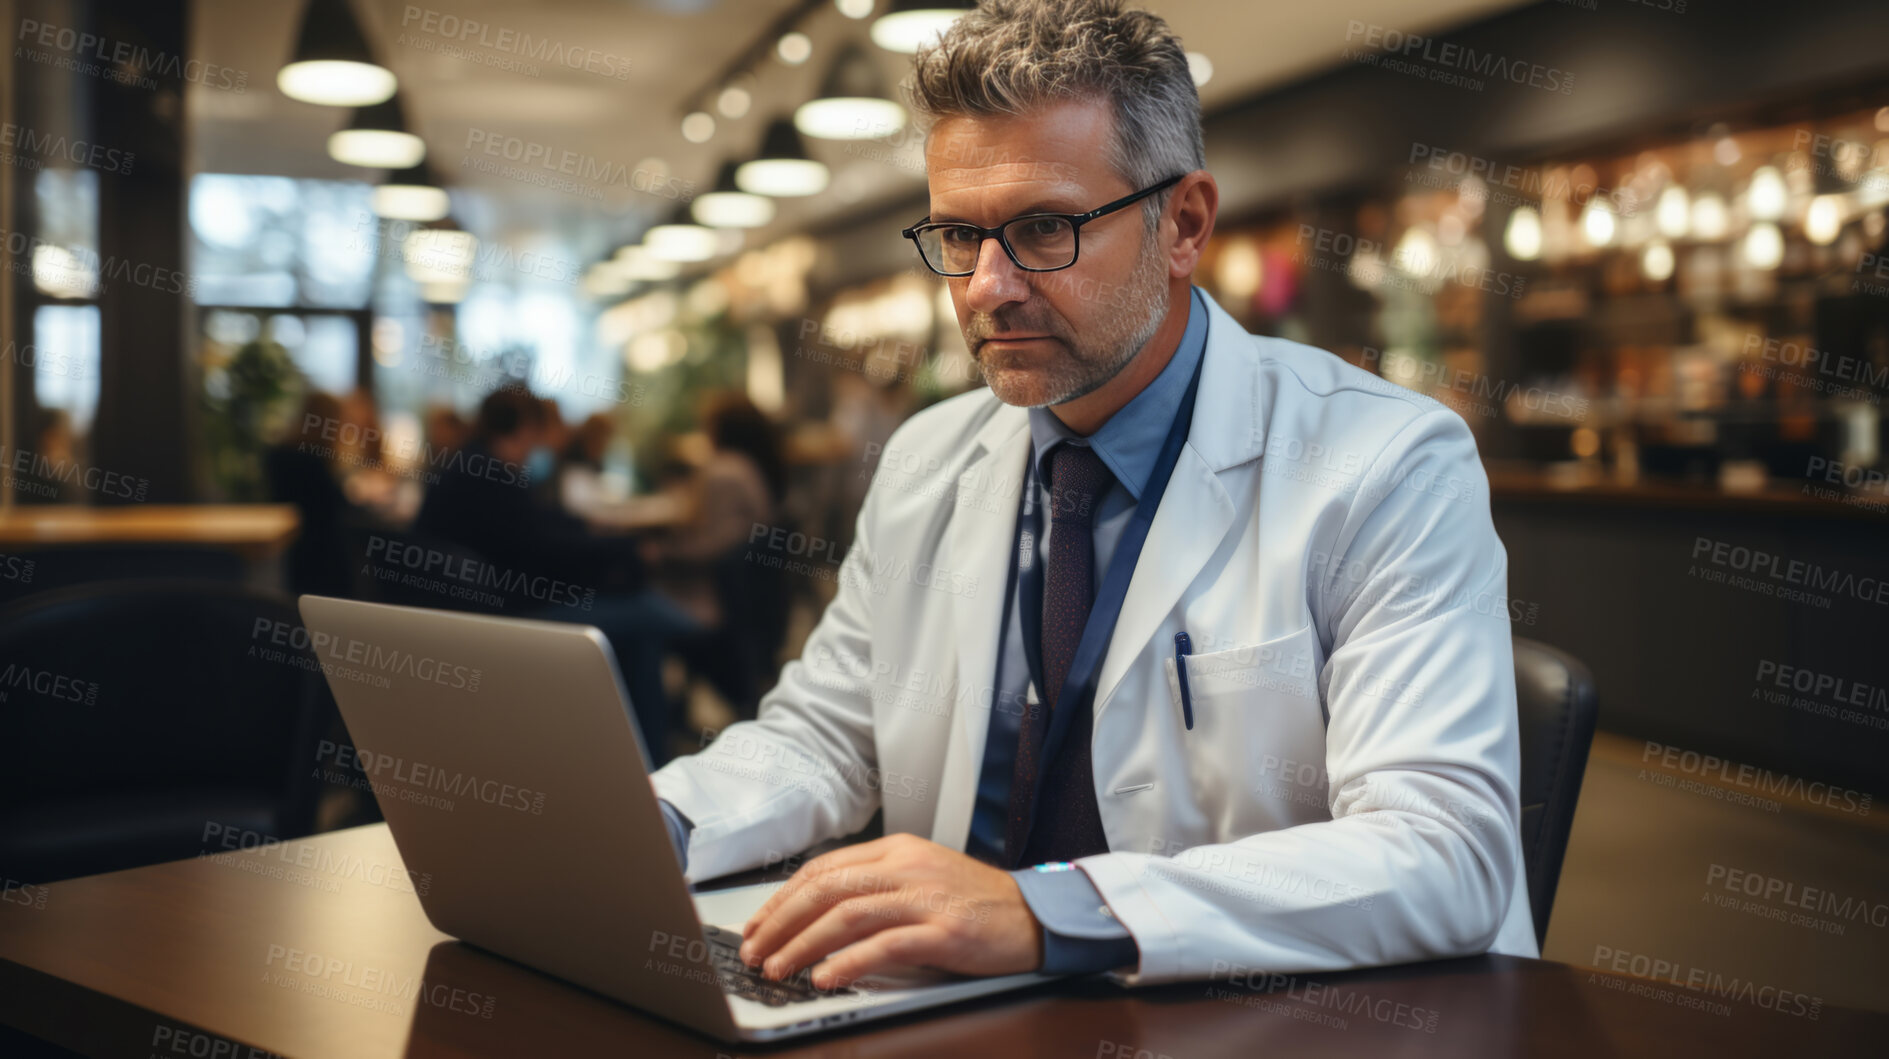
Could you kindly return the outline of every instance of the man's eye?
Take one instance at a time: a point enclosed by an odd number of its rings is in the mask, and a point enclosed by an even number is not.
[[[1057,235],[1062,227],[1062,221],[1052,218],[1038,218],[1027,223],[1025,234],[1030,237],[1037,238],[1047,238]]]
[[[961,244],[977,240],[978,233],[968,228],[948,228],[941,230],[941,238],[944,242]]]

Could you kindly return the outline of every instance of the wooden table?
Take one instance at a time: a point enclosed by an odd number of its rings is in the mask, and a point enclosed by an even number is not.
[[[295,507],[287,504],[132,505],[104,507],[61,505],[18,505],[0,512],[0,551],[31,551],[58,547],[145,544],[225,549],[252,560],[274,558],[283,552],[298,532],[299,520]]]
[[[1889,1016],[1824,1007],[1813,1020],[1730,999],[1721,1013],[1688,1007],[1686,991],[1545,961],[1482,957],[1341,974],[1302,975],[1271,990],[1222,981],[1127,991],[1099,979],[1066,982],[772,1047],[726,1046],[451,940],[428,925],[384,824],[275,847],[7,891],[0,903],[0,1021],[89,1055],[308,1056],[842,1056],[1069,1056],[1084,1059],[1194,1059],[1211,1056],[1764,1056],[1880,1054]],[[310,990],[325,979],[285,969],[291,950],[299,961],[344,961],[347,984],[325,996]]]

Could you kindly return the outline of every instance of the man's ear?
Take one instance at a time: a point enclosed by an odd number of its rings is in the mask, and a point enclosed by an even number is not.
[[[1174,243],[1168,254],[1171,277],[1182,278],[1193,275],[1205,246],[1212,234],[1217,213],[1218,195],[1217,184],[1206,170],[1198,170],[1187,175],[1174,189],[1169,212],[1175,227]]]

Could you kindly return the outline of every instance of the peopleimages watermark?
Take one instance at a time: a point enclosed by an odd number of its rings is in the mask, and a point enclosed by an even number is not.
[[[26,883],[9,878],[0,878],[0,903],[15,904],[35,909],[45,909],[49,892],[46,886]]]
[[[420,359],[415,362],[420,372],[431,377],[443,378],[481,394],[501,389],[529,393],[566,390],[577,376],[570,366],[560,368],[538,365],[530,352],[523,350],[492,352],[477,350],[466,343],[451,338],[427,334],[419,342]],[[576,388],[581,394],[621,405],[641,406],[648,398],[648,389],[644,383],[587,370]]]
[[[254,622],[248,656],[285,663],[384,688],[393,686],[388,674],[469,692],[478,692],[483,670],[395,648],[386,648],[349,637],[340,637],[318,630],[312,632],[301,625],[260,616]],[[312,659],[298,652],[308,651],[319,657]]]
[[[358,214],[353,237],[347,246],[350,250],[373,255],[389,252],[398,253],[402,260],[444,272],[462,272],[470,278],[491,279],[502,273],[515,273],[569,286],[577,285],[583,275],[583,264],[569,258],[518,250],[499,240],[479,240],[468,255],[463,242],[448,242],[429,237],[429,233],[442,231],[417,222],[381,217],[369,210]],[[420,235],[420,241],[409,243],[413,235]]]
[[[164,1056],[186,1056],[192,1059],[288,1059],[277,1053],[252,1046],[242,1045],[226,1038],[179,1026],[174,1026],[161,1023],[155,1026],[150,1046],[152,1050],[151,1059],[160,1059]]]
[[[1691,556],[1695,563],[1689,569],[1689,576],[1788,600],[1808,603],[1823,609],[1830,609],[1832,597],[1813,594],[1805,589],[1816,589],[1868,603],[1889,606],[1889,581],[1826,568],[1815,563],[1794,559],[1785,559],[1773,553],[1700,536],[1696,537]]]
[[[621,163],[539,142],[472,127],[468,129],[460,166],[537,187],[601,200],[603,188],[614,186],[683,202],[693,199],[696,183],[640,167],[633,170]]]
[[[1864,400],[1872,404],[1880,404],[1880,395],[1867,387],[1880,389],[1889,383],[1889,366],[1877,365],[1858,357],[1816,348],[1803,343],[1770,338],[1754,333],[1747,333],[1743,352],[1748,359],[1740,362],[1740,370],[1767,378],[1783,379],[1819,393],[1834,397]],[[1784,368],[1804,368],[1804,372],[1783,371],[1769,365],[1778,365]],[[1844,386],[1844,382],[1856,382],[1862,385]]]
[[[1377,241],[1313,225],[1300,224],[1293,261],[1319,270],[1348,273],[1354,268],[1374,267],[1367,263],[1388,261],[1389,267],[1376,277],[1381,284],[1419,290],[1424,285],[1452,282],[1501,296],[1519,299],[1526,290],[1527,278],[1518,274],[1490,269],[1469,261],[1458,261],[1442,250],[1420,252],[1401,243],[1385,256],[1385,247]]]
[[[8,702],[16,691],[25,691],[48,700],[74,703],[88,706],[96,704],[100,685],[94,681],[83,680],[49,670],[35,668],[16,661],[9,661],[0,673],[0,703]]]
[[[539,63],[617,80],[626,80],[630,71],[630,59],[589,47],[572,45],[524,32],[410,4],[404,6],[396,44],[408,45],[495,68],[539,76]],[[474,52],[465,45],[475,45],[487,52]]]
[[[1784,706],[1812,714],[1889,731],[1889,689],[1770,660],[1759,660],[1752,696],[1768,704]]]
[[[0,580],[10,580],[25,583],[31,583],[38,560],[29,559],[16,555],[0,553]]]
[[[325,740],[319,742],[316,753],[318,763],[332,758],[338,770],[324,770],[323,778],[332,783],[359,788],[363,785],[348,770],[358,767],[365,776],[365,785],[380,797],[414,802],[453,811],[455,802],[426,792],[433,791],[472,799],[478,803],[535,815],[543,815],[547,793],[490,778],[481,779],[477,775]]]
[[[772,739],[759,739],[749,731],[702,729],[699,745],[707,749],[697,756],[705,766],[720,772],[819,794],[819,789],[804,777],[817,777],[821,780],[878,792],[884,797],[896,797],[923,804],[930,795],[930,780],[890,771],[849,759],[835,761],[824,755],[812,754]],[[780,777],[783,773],[790,774],[784,782]]]
[[[52,376],[82,380],[92,377],[91,365],[68,352],[54,349],[43,349],[31,343],[15,343],[9,339],[0,350],[0,359],[18,365],[24,369]]]
[[[541,603],[592,610],[597,590],[542,574],[534,574],[371,533],[366,550],[371,574],[379,579],[436,592],[456,598],[504,607],[508,593]]]
[[[1823,1002],[1820,997],[1784,989],[1674,961],[1597,944],[1592,963],[1599,969],[1674,986],[1722,1000],[1735,1000],[1780,1013],[1818,1020]],[[1722,1009],[1714,1014],[1729,1015],[1730,1009],[1718,1004]],[[1675,997],[1653,997],[1673,1004]],[[1683,1003],[1679,1006],[1700,1007],[1695,1003]],[[1589,980],[1599,984],[1598,977]]]
[[[1500,416],[1507,405],[1513,402],[1528,413],[1580,422],[1587,418],[1592,404],[1588,398],[1540,386],[1526,386],[1433,361],[1382,350],[1367,346],[1361,349],[1359,366],[1370,369],[1377,364],[1378,380],[1366,386],[1383,385],[1377,392],[1394,392],[1391,388],[1433,396],[1440,390],[1471,399],[1460,405],[1452,405],[1459,413],[1466,410],[1491,418]],[[1401,374],[1404,363],[1409,365],[1410,383],[1403,383],[1383,376],[1386,370]]]
[[[1022,489],[1022,476],[997,473],[989,460],[983,469],[967,475],[946,473],[959,468],[925,451],[907,446],[872,442],[865,447],[861,462],[872,464],[859,470],[858,477],[870,479],[872,489],[888,489],[925,498],[950,501],[955,505],[994,514],[1015,505]]]
[[[1639,770],[1639,779],[1728,802],[1751,805],[1769,812],[1779,812],[1782,803],[1765,796],[1787,797],[1859,817],[1869,816],[1873,795],[1819,781],[1808,782],[1804,779],[1648,740],[1643,751],[1642,766],[1657,759],[1657,771]]]
[[[1880,513],[1889,513],[1889,476],[1874,468],[1855,465],[1821,456],[1810,456],[1803,476],[1807,479],[1800,493]],[[1881,499],[1868,495],[1873,493],[1882,494]],[[1815,484],[1818,479],[1829,485]]]
[[[337,957],[331,957],[280,944],[269,944],[262,980],[283,988],[296,988],[305,994],[328,997],[342,1003],[398,1015],[410,1014],[419,1002],[458,1014],[490,1019],[494,1015],[496,999],[489,995],[417,977],[404,975]]]
[[[441,481],[439,472],[456,473],[500,484],[529,488],[534,482],[528,467],[463,447],[435,447],[416,435],[387,435],[377,427],[311,412],[303,415],[297,451],[311,453],[324,459],[381,470],[399,477],[416,477],[432,485]],[[382,456],[377,460],[368,454],[378,448]],[[422,466],[431,470],[420,472]]]
[[[151,73],[207,88],[244,93],[250,76],[247,71],[149,48],[124,41],[28,18],[21,20],[14,55],[20,59],[149,90],[158,88],[156,80],[143,74]]]
[[[1765,874],[1713,863],[1706,870],[1707,897],[1718,907],[1731,908],[1778,921],[1839,935],[1846,934],[1848,925],[1860,922],[1879,928],[1889,927],[1889,903],[1878,901],[1873,902]],[[1779,909],[1769,902],[1788,906]],[[1741,900],[1738,895],[1758,900]]]
[[[197,295],[197,279],[175,269],[111,255],[102,259],[95,249],[70,247],[21,232],[0,229],[0,244],[10,258],[9,268],[18,274],[31,276],[38,281],[49,281],[87,297],[98,297],[107,282],[125,282],[162,293]]]
[[[130,476],[63,457],[51,457],[29,448],[15,446],[10,450],[0,443],[0,474],[4,474],[4,485],[18,492],[37,495],[47,499],[58,499],[60,485],[75,487],[104,497],[140,502],[146,498],[150,484],[147,478]]]
[[[31,128],[4,121],[0,126],[0,148],[8,149],[0,155],[0,162],[7,164],[21,164],[24,168],[38,169],[42,160],[66,162],[120,175],[130,175],[135,159],[135,153],[53,133],[40,133]],[[15,148],[25,154],[13,154]]]
[[[313,843],[287,843],[280,838],[232,824],[206,820],[200,840],[203,846],[197,858],[280,881],[285,881],[329,892],[340,892],[341,881],[351,879],[400,892],[424,896],[430,892],[432,873],[414,872],[398,865]],[[260,850],[260,855],[245,855]]]
[[[1456,189],[1466,177],[1474,177],[1484,185],[1489,204],[1511,207],[1555,198],[1581,203],[1597,199],[1609,202],[1622,217],[1633,214],[1641,205],[1638,194],[1627,188],[1610,188],[1574,178],[1579,170],[1567,167],[1541,168],[1501,162],[1438,145],[1413,141],[1407,163],[1412,167],[1406,174],[1406,181],[1437,189]]]
[[[1437,82],[1479,91],[1485,86],[1480,77],[1538,88],[1552,93],[1569,94],[1574,89],[1575,75],[1568,71],[1399,30],[1356,20],[1347,20],[1343,58]]]
[[[1210,984],[1207,996],[1218,999],[1232,1000],[1273,1013],[1301,1019],[1301,1012],[1268,997],[1280,997],[1306,1006],[1316,1012],[1366,1018],[1388,1025],[1431,1034],[1436,1033],[1441,1013],[1435,1010],[1372,994],[1366,984],[1330,984],[1217,959],[1210,966],[1210,981],[1244,989],[1244,994]],[[1304,1020],[1318,1022],[1342,1029],[1349,1025],[1341,1019],[1334,1023],[1315,1018]],[[1271,1010],[1263,1001],[1276,1005],[1283,1010]]]

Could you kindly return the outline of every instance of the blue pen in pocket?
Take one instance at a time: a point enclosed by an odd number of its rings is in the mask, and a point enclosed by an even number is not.
[[[1191,653],[1191,639],[1184,630],[1175,634],[1175,663],[1183,710],[1184,720],[1186,729],[1191,731],[1194,724],[1185,658]]]

